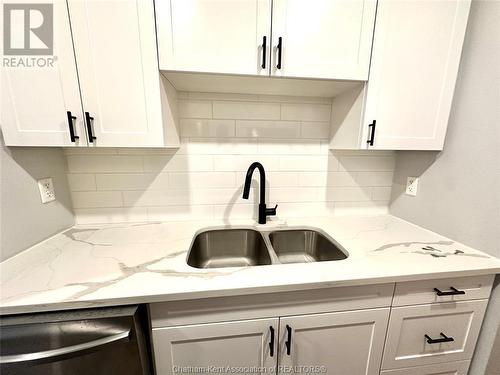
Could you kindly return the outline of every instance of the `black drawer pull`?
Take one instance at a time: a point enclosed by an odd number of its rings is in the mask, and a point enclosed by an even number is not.
[[[442,338],[437,339],[433,339],[429,336],[426,334],[424,335],[426,339],[428,344],[432,344],[449,342],[453,342],[455,338],[446,336],[445,334],[441,332],[440,335]]]
[[[434,288],[434,292],[435,291],[437,296],[443,296],[460,295],[464,295],[466,291],[458,290],[454,287],[450,287],[450,291],[446,291],[444,292],[437,288]]]
[[[266,61],[267,43],[267,37],[265,36],[263,36],[262,51],[262,66],[261,64],[262,69],[265,69],[266,67]]]
[[[282,37],[279,37],[278,40],[277,51],[278,49],[278,61],[276,67],[277,69],[281,69],[282,65],[281,63],[282,55]]]
[[[93,142],[96,138],[97,137],[93,136],[92,126],[92,122],[94,119],[94,117],[91,117],[89,113],[90,112],[85,112],[86,123],[87,125],[88,138],[90,143],[94,143]]]
[[[286,325],[287,335],[287,341],[285,342],[286,350],[286,354],[289,355],[291,354],[292,333],[292,328],[288,325]]]
[[[273,357],[274,355],[274,339],[275,331],[273,327],[271,326],[269,327],[270,331],[270,341],[269,345],[270,353],[270,357]]]
[[[69,129],[70,137],[71,142],[76,142],[77,139],[79,139],[79,136],[75,135],[73,120],[76,120],[76,116],[72,116],[72,115],[71,111],[67,111],[67,116]]]
[[[370,132],[370,127],[371,129],[371,133],[368,138],[367,143],[369,146],[373,146],[374,144],[375,133],[376,125],[376,120],[372,120],[374,121],[372,123],[368,125]]]

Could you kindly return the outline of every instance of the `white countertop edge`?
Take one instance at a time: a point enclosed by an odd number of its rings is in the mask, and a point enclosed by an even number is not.
[[[219,289],[189,292],[134,296],[113,298],[57,302],[48,304],[33,304],[13,306],[0,306],[0,315],[12,315],[36,312],[44,312],[104,307],[179,301],[220,297],[225,297],[286,292],[339,287],[360,286],[425,280],[500,274],[500,267],[493,268],[475,269],[460,271],[453,271],[438,273],[423,273],[400,276],[345,280],[277,285],[240,288]]]

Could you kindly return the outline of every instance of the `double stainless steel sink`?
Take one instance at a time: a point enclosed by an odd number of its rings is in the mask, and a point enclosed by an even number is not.
[[[188,265],[197,268],[212,268],[252,266],[293,263],[303,263],[342,260],[348,257],[348,252],[334,240],[327,235],[318,230],[312,229],[281,229],[270,231],[258,230],[247,228],[232,228],[230,229],[210,229],[204,230],[196,235],[191,245],[187,260]]]

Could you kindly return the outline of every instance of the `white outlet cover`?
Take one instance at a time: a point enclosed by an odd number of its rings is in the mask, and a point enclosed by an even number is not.
[[[47,203],[55,200],[55,193],[52,178],[44,178],[46,179],[42,179],[38,180],[38,185],[40,193],[42,203]]]
[[[418,177],[407,177],[406,192],[406,194],[412,196],[416,196],[418,187],[419,179]]]

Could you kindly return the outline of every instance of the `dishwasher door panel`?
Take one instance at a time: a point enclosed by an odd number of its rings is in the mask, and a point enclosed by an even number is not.
[[[84,310],[74,312],[37,314],[2,318],[0,325],[0,372],[4,375],[107,375],[111,374],[138,375],[151,374],[151,369],[146,330],[137,307]]]

